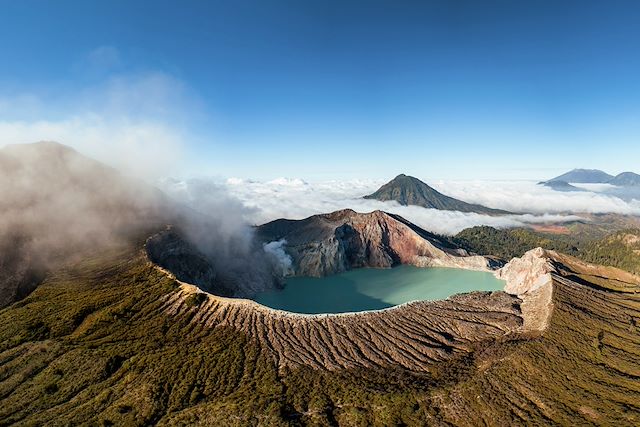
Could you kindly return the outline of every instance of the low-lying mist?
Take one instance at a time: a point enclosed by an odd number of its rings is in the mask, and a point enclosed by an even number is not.
[[[170,195],[176,201],[187,208],[181,216],[179,228],[183,237],[197,248],[207,259],[216,275],[215,280],[209,280],[209,286],[204,281],[202,286],[207,290],[223,287],[228,296],[249,297],[258,292],[276,286],[291,267],[291,260],[282,249],[282,242],[275,242],[264,244],[256,240],[255,232],[248,219],[254,210],[247,207],[237,199],[229,195],[227,191],[206,180],[190,180],[186,185],[174,188]]]
[[[640,202],[633,198],[626,200],[616,194],[586,191],[571,193],[560,192],[528,181],[516,182],[476,181],[444,182],[429,182],[438,190],[447,195],[469,202],[520,213],[511,215],[496,216],[430,209],[414,206],[402,206],[395,202],[384,202],[361,198],[375,191],[385,181],[369,180],[331,181],[309,183],[299,179],[281,179],[265,182],[236,179],[221,180],[209,179],[210,185],[215,191],[240,200],[246,207],[242,214],[251,224],[260,224],[279,218],[301,219],[312,215],[350,208],[360,212],[368,212],[379,209],[399,215],[429,231],[441,234],[452,235],[472,226],[486,225],[498,228],[527,227],[533,224],[553,224],[586,219],[576,215],[580,213],[613,213],[629,215],[640,215]],[[170,193],[184,191],[193,184],[189,181],[165,181],[162,186]]]
[[[84,156],[72,149],[56,143],[43,142],[32,144],[6,146],[0,150],[0,307],[28,295],[45,276],[48,270],[92,253],[99,253],[107,248],[131,242],[143,243],[146,237],[171,225],[180,230],[184,238],[199,249],[215,272],[211,279],[224,281],[229,284],[244,284],[249,289],[264,289],[276,283],[283,269],[278,254],[267,250],[255,241],[252,229],[246,220],[242,203],[206,188],[193,187],[196,193],[180,199],[191,209],[171,199],[159,190],[141,181],[123,176],[114,169]]]
[[[291,271],[291,260],[285,250],[286,242],[258,242],[253,227],[278,218],[302,219],[311,215],[350,208],[360,212],[368,212],[379,209],[400,215],[429,231],[442,234],[453,234],[474,225],[488,225],[500,228],[525,226],[538,223],[556,223],[582,219],[573,213],[601,213],[640,214],[640,204],[633,191],[613,188],[567,193],[560,192],[528,182],[503,183],[489,182],[435,182],[433,187],[453,197],[495,208],[528,213],[494,216],[438,210],[363,199],[380,185],[380,181],[335,181],[316,183],[283,179],[261,182],[232,179],[221,181],[206,178],[183,181],[165,180],[162,184],[163,192],[137,179],[128,178],[112,168],[55,142],[7,146],[0,151],[0,307],[27,295],[40,281],[49,269],[110,246],[135,241],[139,242],[171,225],[174,233],[196,250],[202,262],[199,283],[204,289],[221,289],[230,296],[250,296],[256,292],[278,285],[282,277]]]
[[[0,242],[2,249],[0,256],[0,306],[28,294],[49,269],[88,251],[96,251],[120,243],[134,233],[154,227],[168,219],[170,214],[166,197],[158,190],[122,176],[113,169],[83,156],[71,149],[55,143],[42,143],[8,146],[0,150]]]

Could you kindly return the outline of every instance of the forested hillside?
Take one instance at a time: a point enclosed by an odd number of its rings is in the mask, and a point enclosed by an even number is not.
[[[582,231],[566,234],[541,233],[530,229],[497,229],[487,226],[480,226],[464,230],[452,238],[453,242],[472,252],[483,255],[491,255],[499,257],[506,261],[520,256],[532,248],[539,247],[568,254],[592,263],[617,267],[636,274],[640,274],[640,229],[629,229],[613,232],[601,238],[587,235]]]

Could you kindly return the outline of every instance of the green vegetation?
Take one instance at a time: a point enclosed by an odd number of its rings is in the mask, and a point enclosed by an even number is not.
[[[597,241],[590,242],[585,245],[580,257],[588,262],[604,265],[614,266],[636,274],[640,274],[640,230],[636,229],[621,231]]]
[[[197,296],[177,314],[169,314],[165,303],[178,284],[150,266],[139,252],[124,249],[96,257],[50,275],[30,296],[0,312],[0,424],[53,425],[164,425],[348,425],[503,424],[539,423],[636,425],[640,420],[640,371],[637,366],[639,342],[640,296],[633,293],[612,293],[575,284],[557,288],[554,321],[543,337],[522,337],[483,342],[471,353],[433,365],[431,373],[414,373],[397,366],[328,371],[309,369],[279,369],[269,350],[242,333],[226,327],[206,326],[192,319],[204,306]]]
[[[455,243],[472,252],[484,255],[492,255],[507,260],[520,256],[529,250],[538,247],[571,255],[588,262],[620,268],[636,274],[640,274],[640,229],[630,229],[614,232],[602,238],[600,231],[594,236],[585,234],[583,229],[572,230],[570,234],[559,234],[543,233],[527,229],[509,229],[499,230],[485,225],[464,230],[451,239]]]
[[[196,307],[205,302],[207,298],[205,294],[203,293],[197,293],[190,295],[186,300],[186,304],[191,307]]]
[[[538,247],[553,250],[577,256],[578,250],[575,240],[563,235],[542,234],[528,229],[497,229],[487,226],[478,226],[463,230],[453,238],[454,243],[472,252],[484,255],[492,255],[507,260],[520,256],[529,250]]]
[[[150,266],[141,256],[126,251],[99,258],[90,259],[52,276],[30,296],[0,312],[0,387],[0,425],[22,422],[30,424],[77,424],[89,421],[103,425],[142,425],[152,423],[192,423],[197,421],[217,425],[272,425],[313,421],[325,424],[335,424],[335,412],[366,425],[373,422],[373,414],[380,424],[421,423],[415,393],[423,393],[438,382],[430,376],[406,372],[402,370],[362,369],[337,374],[306,369],[280,372],[272,358],[245,335],[232,329],[193,327],[190,320],[204,300],[204,294],[191,295],[186,303],[193,311],[184,316],[169,316],[163,308],[165,298],[177,289],[177,284]],[[450,382],[459,366],[454,363],[441,367],[440,382]]]

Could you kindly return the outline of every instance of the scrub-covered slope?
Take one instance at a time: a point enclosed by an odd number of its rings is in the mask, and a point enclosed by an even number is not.
[[[491,325],[507,325],[509,318],[517,319],[517,298],[498,293],[463,297],[433,305],[430,310],[394,309],[367,328],[367,317],[313,318],[296,323],[296,318],[275,318],[271,332],[259,319],[265,316],[249,303],[242,309],[223,308],[224,300],[192,291],[148,263],[136,246],[88,259],[49,276],[30,296],[0,312],[0,421],[9,423],[58,425],[86,423],[108,425],[177,424],[258,425],[338,424],[477,425],[551,424],[636,426],[640,420],[640,371],[637,364],[640,345],[640,288],[638,278],[614,269],[592,266],[559,254],[537,251],[512,268],[511,274],[527,281],[524,265],[530,262],[553,279],[550,316],[544,332],[505,332]],[[500,300],[509,297],[514,304],[508,313],[470,311],[468,300]],[[442,334],[440,315],[448,311],[457,324],[487,333],[462,335],[455,329]],[[389,345],[402,349],[406,364],[386,358]],[[298,357],[298,364],[282,363],[276,344]],[[316,361],[336,361],[338,356],[351,358],[353,367]],[[340,354],[324,352],[341,340],[344,349]],[[426,370],[416,371],[411,359],[423,359]],[[502,318],[501,323],[483,323],[485,315]],[[329,334],[311,327],[311,321],[325,326]],[[428,349],[447,358],[430,360]],[[331,319],[353,323],[348,327],[331,323]],[[380,360],[374,364],[368,354],[374,354]],[[413,320],[424,322],[418,329]]]
[[[637,218],[630,223],[635,228],[628,228],[626,223],[611,227],[603,227],[599,231],[596,224],[590,223],[576,230],[572,230],[567,234],[557,234],[543,233],[528,229],[506,229],[500,230],[486,226],[474,227],[464,230],[451,239],[452,241],[470,251],[480,254],[491,254],[506,260],[521,256],[530,249],[540,247],[568,254],[588,262],[616,267],[640,275],[640,230],[637,226],[638,222]],[[586,228],[590,233],[585,233]]]

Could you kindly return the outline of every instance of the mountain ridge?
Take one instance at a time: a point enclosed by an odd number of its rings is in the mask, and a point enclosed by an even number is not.
[[[560,181],[564,181],[568,183],[607,183],[615,177],[603,171],[596,169],[583,169],[577,168],[544,182]]]
[[[417,178],[403,174],[400,174],[371,194],[364,196],[363,199],[373,199],[381,201],[395,201],[402,205],[414,205],[432,209],[456,211],[489,215],[499,215],[510,214],[510,212],[498,209],[489,208],[481,205],[469,203],[444,195]]]
[[[611,179],[608,183],[613,185],[622,186],[640,186],[640,175],[633,172],[622,172]]]
[[[10,424],[182,425],[290,425],[293,419],[297,424],[336,425],[466,425],[477,421],[488,425],[541,424],[573,424],[598,425],[601,420],[617,425],[636,425],[640,416],[638,370],[633,358],[640,344],[637,327],[640,279],[613,268],[590,265],[554,252],[534,250],[503,271],[517,296],[502,292],[474,292],[439,301],[417,302],[378,312],[325,316],[290,315],[244,300],[219,298],[179,282],[150,263],[137,245],[122,253],[91,258],[60,270],[23,301],[0,311],[0,361],[4,370],[0,380],[0,393],[0,418]]]
[[[82,250],[64,263],[46,264],[47,271],[39,286],[19,301],[0,310],[0,420],[7,425],[451,425],[637,425],[640,418],[640,373],[636,361],[640,340],[640,277],[615,268],[590,264],[563,254],[536,248],[507,264],[497,275],[506,281],[505,291],[461,293],[439,301],[418,301],[381,311],[331,315],[306,316],[270,309],[245,299],[220,297],[201,290],[221,273],[208,267],[202,247],[184,247],[171,226],[158,233],[155,225],[167,222],[137,205],[129,206],[131,194],[143,195],[127,185],[108,194],[93,184],[119,184],[91,174],[88,182],[52,169],[36,170],[12,159],[4,163],[34,180],[35,213],[67,206],[45,198],[51,194],[76,195],[71,213],[105,212],[108,218],[127,209],[121,220],[104,224],[108,228],[135,227],[139,219],[149,227],[127,234],[122,246],[106,247],[88,233],[50,235],[58,239],[79,238]],[[454,242],[427,232],[400,217],[380,211],[363,214],[347,209],[302,220],[277,220],[257,232],[267,240],[288,239],[312,269],[325,257],[346,268],[411,261],[470,261]],[[46,237],[52,228],[78,228],[68,217],[44,217],[27,237]],[[611,242],[637,258],[638,233],[624,232]],[[19,192],[0,202],[4,210],[21,201]],[[595,259],[611,262],[601,255],[615,255],[606,243]],[[224,282],[217,292],[240,296]],[[7,254],[23,258],[8,239]],[[21,219],[29,202],[10,212]],[[253,258],[242,259],[241,268],[252,269]],[[190,275],[173,275],[175,268],[184,267]],[[231,244],[215,238],[215,249]],[[170,258],[172,264],[158,265],[162,258]]]
[[[284,240],[286,252],[292,257],[295,275],[323,276],[361,267],[391,267],[401,264],[409,264],[423,267],[434,266],[444,266],[466,268],[485,271],[494,268],[496,264],[492,259],[471,255],[448,241],[413,224],[400,216],[387,213],[379,210],[368,213],[358,213],[348,208],[330,213],[316,215],[300,220],[279,219],[257,227],[258,238],[265,243]]]
[[[559,191],[570,192],[574,192],[587,191],[572,185],[566,181],[558,180],[552,180],[550,181],[546,181],[538,183],[540,185],[551,188],[554,190]]]
[[[633,172],[627,171],[614,176],[607,173],[601,170],[595,169],[574,169],[561,175],[546,181],[541,181],[539,184],[551,186],[556,185],[562,185],[554,183],[564,183],[568,184],[573,183],[595,183],[608,184],[625,187],[628,186],[640,186],[640,175]]]
[[[56,142],[45,141],[29,144],[10,144],[0,150],[0,246],[12,249],[0,251],[0,307],[25,297],[40,283],[49,269],[85,252],[117,245],[124,237],[145,231],[169,219],[169,202],[161,191],[120,174],[117,170],[83,155],[71,147]]]

